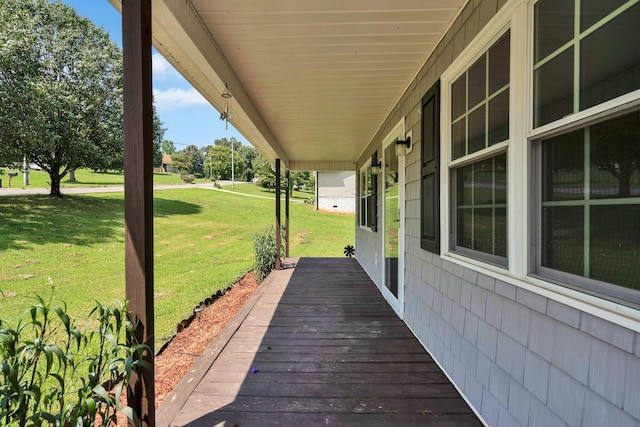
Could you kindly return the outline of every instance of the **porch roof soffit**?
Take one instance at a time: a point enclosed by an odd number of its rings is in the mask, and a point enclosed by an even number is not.
[[[226,85],[231,95],[232,125],[273,163],[280,157],[284,169],[333,170],[354,170],[356,160],[369,143],[464,5],[467,0],[326,0],[322,1],[260,0],[152,0],[154,47],[219,111],[224,108],[222,94]],[[120,12],[122,0],[109,0]]]

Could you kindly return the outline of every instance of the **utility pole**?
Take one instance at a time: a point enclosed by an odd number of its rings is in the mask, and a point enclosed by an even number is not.
[[[231,151],[232,149],[231,157],[231,161],[232,181],[232,189],[234,189],[235,174],[234,161],[234,140],[235,139],[231,138]]]

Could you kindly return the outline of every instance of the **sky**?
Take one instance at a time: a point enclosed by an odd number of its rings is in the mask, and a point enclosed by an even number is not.
[[[191,144],[201,147],[212,145],[215,139],[234,137],[245,145],[249,144],[245,138],[230,125],[226,130],[224,122],[219,120],[220,114],[154,49],[152,53],[153,79],[153,91],[157,112],[167,131],[164,138],[173,141],[175,146],[178,151]],[[107,31],[114,42],[122,48],[121,15],[107,0],[62,0],[62,2],[72,6],[79,15],[89,18],[93,23]]]

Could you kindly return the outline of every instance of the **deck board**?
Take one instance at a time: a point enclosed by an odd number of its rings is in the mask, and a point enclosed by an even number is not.
[[[360,266],[353,259],[301,259],[295,269],[276,272],[262,285],[259,293],[248,305],[231,331],[221,334],[225,342],[214,341],[206,361],[200,363],[177,389],[158,410],[158,425],[185,426],[304,426],[309,425],[364,426],[389,425],[478,426],[482,424],[404,323],[398,318]]]

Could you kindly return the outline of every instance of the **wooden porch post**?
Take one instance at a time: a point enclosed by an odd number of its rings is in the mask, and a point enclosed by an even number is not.
[[[151,350],[142,356],[153,366],[154,343],[153,265],[153,153],[151,39],[151,0],[123,0],[122,17],[124,80],[123,82],[124,130],[125,215],[125,258],[126,296],[133,321],[137,323],[137,330],[128,340],[148,345]],[[139,417],[142,426],[155,426],[154,393],[154,373],[144,370],[132,374],[127,403]]]
[[[289,258],[289,234],[290,236],[289,229],[290,195],[291,187],[290,176],[290,172],[288,169],[286,172],[286,181],[287,189],[286,187],[285,208],[285,257]]]
[[[281,267],[280,256],[282,247],[281,242],[281,203],[280,199],[281,191],[281,185],[280,181],[281,177],[281,159],[276,159],[275,169],[276,191],[275,199],[276,205],[276,248],[277,252],[275,269],[280,271]]]

